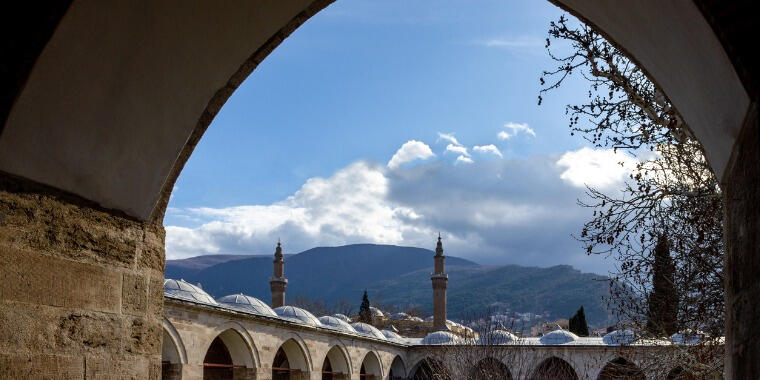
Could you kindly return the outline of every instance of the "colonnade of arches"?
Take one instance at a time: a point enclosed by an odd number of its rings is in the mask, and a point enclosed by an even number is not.
[[[534,368],[529,368],[525,374],[511,372],[509,366],[503,362],[493,357],[487,357],[477,362],[469,372],[468,379],[473,380],[509,380],[517,378],[524,378],[532,380],[577,380],[584,377],[585,372],[577,369],[568,361],[557,356],[551,356],[535,364]],[[646,380],[647,378],[643,370],[630,360],[622,357],[617,357],[606,362],[597,375],[596,380]],[[412,380],[454,380],[451,372],[446,363],[430,357],[425,357],[417,362],[412,368],[408,378]],[[678,367],[671,370],[666,376],[667,380],[686,380],[691,379],[687,373]],[[589,371],[592,368],[584,368]]]
[[[242,379],[255,379],[260,371],[271,372],[271,380],[312,379],[314,372],[320,372],[322,380],[347,380],[358,377],[363,380],[398,379],[407,379],[406,367],[403,360],[399,355],[395,355],[386,371],[377,353],[372,350],[367,350],[360,363],[353,363],[345,345],[341,341],[332,342],[329,349],[324,355],[317,353],[310,353],[303,341],[293,337],[286,338],[278,347],[270,363],[259,360],[256,349],[243,329],[232,327],[223,329],[206,344],[202,364],[189,362],[182,339],[169,321],[164,320],[162,350],[162,379],[202,378],[207,380]],[[198,366],[202,367],[202,371],[191,369]],[[190,371],[183,371],[183,367],[190,367]]]

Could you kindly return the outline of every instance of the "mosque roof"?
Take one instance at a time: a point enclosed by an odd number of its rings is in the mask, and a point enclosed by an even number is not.
[[[399,342],[405,342],[404,338],[395,332],[387,329],[383,329],[385,330],[381,330],[381,332],[385,337],[387,340]]]
[[[189,283],[183,280],[165,279],[164,284],[164,294],[167,296],[200,303],[212,305],[217,305],[217,302],[209,295],[198,286]]]
[[[477,343],[480,345],[502,345],[512,343],[518,340],[517,336],[508,331],[500,329],[496,329],[480,336]]]
[[[381,310],[375,307],[370,307],[370,312],[371,312],[373,317],[384,317],[385,315],[385,313]]]
[[[406,320],[410,319],[410,316],[406,313],[401,312],[391,315],[390,319],[393,320]]]
[[[360,334],[378,339],[386,340],[385,335],[378,330],[378,329],[371,325],[365,323],[359,322],[355,322],[350,325]]]
[[[426,345],[440,345],[455,344],[460,343],[461,339],[456,335],[450,332],[446,331],[436,331],[429,334],[422,339],[421,344]]]
[[[633,343],[635,340],[635,334],[633,330],[627,329],[622,329],[620,330],[615,330],[603,336],[603,343],[609,345],[625,345]]]
[[[275,308],[274,311],[279,317],[296,322],[297,323],[301,323],[313,326],[320,326],[322,325],[318,318],[309,312],[303,309],[297,307],[291,306],[280,306],[282,307]]]
[[[323,316],[318,318],[320,322],[324,327],[336,330],[352,333],[358,333],[349,323],[334,316]]]
[[[559,330],[552,331],[544,335],[540,339],[540,343],[546,345],[556,345],[568,343],[576,341],[580,338],[571,332],[566,330],[559,329]]]
[[[331,315],[345,322],[349,323],[351,322],[350,318],[343,314],[337,313],[335,314]]]
[[[266,303],[256,298],[239,293],[241,294],[234,294],[225,296],[217,299],[217,302],[221,305],[238,309],[255,314],[265,316],[274,317],[278,316]]]

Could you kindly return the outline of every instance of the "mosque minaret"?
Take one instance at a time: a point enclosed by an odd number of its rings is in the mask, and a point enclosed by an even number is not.
[[[273,269],[273,277],[270,278],[271,302],[272,308],[280,307],[285,305],[285,293],[287,284],[287,280],[284,276],[284,260],[282,252],[282,248],[279,240],[274,254]]]
[[[444,263],[445,257],[443,254],[443,250],[441,238],[439,233],[434,259],[434,272],[431,276],[433,291],[433,330],[442,330],[446,329],[446,323],[447,315],[446,306],[446,292],[448,277],[444,270]]]

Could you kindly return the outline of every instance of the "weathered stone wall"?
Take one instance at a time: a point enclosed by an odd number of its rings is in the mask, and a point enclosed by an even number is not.
[[[738,137],[731,161],[724,178],[726,255],[725,259],[726,297],[726,372],[727,378],[736,379],[758,378],[760,374],[760,301],[760,228],[760,120],[758,116],[757,103],[750,110],[741,133]]]
[[[0,302],[0,374],[5,378],[133,378],[138,379],[161,378],[160,356],[162,330],[164,243],[164,231],[161,225],[139,222],[95,207],[73,197],[4,175],[0,179]]]

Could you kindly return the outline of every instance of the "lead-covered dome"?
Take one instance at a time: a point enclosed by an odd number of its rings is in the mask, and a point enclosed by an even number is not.
[[[259,299],[242,294],[238,294],[228,295],[217,299],[218,303],[225,306],[241,310],[255,314],[265,316],[276,317],[277,315],[269,306]]]
[[[436,331],[429,334],[422,339],[421,344],[426,345],[439,345],[456,344],[460,342],[460,338],[456,335],[450,332],[446,331]]]
[[[334,316],[322,316],[317,319],[321,322],[324,327],[332,329],[346,332],[351,333],[357,333],[357,331],[348,323]]]
[[[385,330],[381,330],[381,332],[385,337],[387,340],[399,342],[404,342],[404,338],[395,332],[387,329],[383,329]]]
[[[350,325],[360,334],[374,338],[379,339],[386,340],[385,335],[378,330],[378,329],[371,325],[365,323],[359,322],[355,322]]]
[[[400,312],[392,315],[391,315],[390,319],[396,321],[402,320],[406,320],[410,319],[410,316],[406,313]]]
[[[571,332],[564,330],[560,329],[558,330],[552,331],[542,336],[540,339],[541,344],[548,345],[557,345],[569,343],[575,341],[579,339],[579,337]]]
[[[191,284],[183,280],[165,279],[164,284],[164,294],[173,298],[177,298],[194,302],[212,305],[217,305],[217,302],[209,295],[199,287]]]
[[[635,340],[635,335],[633,330],[627,329],[623,329],[621,330],[615,330],[603,336],[603,343],[609,345],[627,345],[633,343]]]
[[[307,311],[303,309],[297,307],[289,306],[280,306],[282,307],[275,308],[274,311],[279,317],[296,322],[297,323],[301,323],[313,326],[321,326],[321,322],[314,315]]]
[[[369,308],[372,315],[372,317],[378,318],[382,318],[385,317],[385,313],[381,310],[375,307],[371,307]]]
[[[337,314],[333,314],[332,316],[341,320],[345,322],[349,323],[351,322],[350,318],[349,318],[345,315],[344,314],[336,313]]]
[[[500,329],[496,329],[480,336],[478,340],[478,345],[503,345],[512,343],[517,341],[518,337],[508,331]]]

